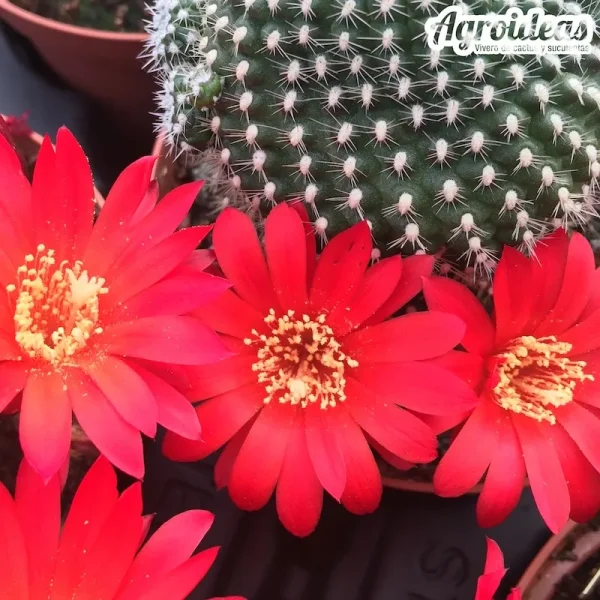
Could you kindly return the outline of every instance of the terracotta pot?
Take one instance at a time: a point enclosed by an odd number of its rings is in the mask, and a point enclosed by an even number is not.
[[[564,577],[576,571],[578,567],[592,556],[600,551],[600,531],[585,525],[569,522],[559,534],[552,537],[543,547],[520,579],[518,586],[522,593],[522,600],[551,600],[556,587]],[[590,598],[595,596],[590,594]]]
[[[85,94],[98,102],[140,122],[143,118],[150,122],[149,114],[153,107],[154,78],[142,69],[142,63],[138,57],[143,48],[146,33],[124,33],[103,31],[65,24],[40,16],[16,6],[8,0],[0,0],[0,18],[8,23],[15,30],[30,40],[49,66],[68,84],[76,90]]]

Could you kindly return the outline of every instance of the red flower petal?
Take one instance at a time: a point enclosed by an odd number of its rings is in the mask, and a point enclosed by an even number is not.
[[[235,337],[239,339],[250,337],[253,329],[259,330],[263,328],[266,314],[262,314],[248,303],[240,298],[232,290],[227,290],[215,301],[201,306],[192,313],[217,332]]]
[[[485,363],[483,358],[475,354],[459,351],[451,351],[438,357],[427,360],[426,363],[437,366],[452,372],[476,390],[486,377]]]
[[[357,224],[337,235],[326,245],[318,261],[310,293],[310,303],[316,311],[331,311],[339,305],[346,306],[348,302],[356,292],[370,260],[372,247],[370,228],[364,220]]]
[[[296,212],[285,203],[280,203],[267,217],[265,227],[265,249],[270,274],[280,306],[285,309],[302,310],[307,303],[306,242],[304,230],[301,220]]]
[[[182,269],[189,269],[193,271],[203,271],[213,264],[217,260],[213,250],[199,249],[201,250],[196,250],[184,261],[180,267]]]
[[[308,451],[304,430],[301,423],[297,422],[292,428],[276,490],[276,502],[278,515],[284,527],[293,534],[299,537],[305,537],[314,531],[319,520],[321,512],[323,499],[323,489],[315,473]],[[303,415],[298,415],[298,420],[302,419]]]
[[[3,598],[10,600],[16,600],[29,599],[28,584],[27,551],[23,534],[19,521],[15,504],[12,497],[4,486],[0,484],[0,530],[2,534],[2,542],[0,546],[0,578]]]
[[[213,238],[213,244],[221,268],[234,287],[240,297],[266,315],[271,308],[276,308],[278,304],[267,265],[251,219],[244,213],[232,208],[226,208],[219,216],[214,227]]]
[[[305,410],[305,431],[308,451],[315,473],[323,488],[339,502],[346,484],[346,469],[343,451],[335,433],[338,426],[337,411],[331,410],[322,410],[317,404],[311,404]]]
[[[143,539],[141,534],[143,526],[141,483],[135,483],[121,494],[112,511],[106,518],[105,522],[96,539],[87,552],[83,561],[80,584],[72,592],[73,596],[79,600],[95,600],[99,598],[114,598],[124,578]]]
[[[38,199],[34,196],[35,205],[34,210],[40,210],[40,204],[46,204],[46,215],[61,238],[69,243],[66,256],[80,257],[87,244],[92,230],[95,205],[95,194],[90,166],[87,158],[79,143],[68,129],[62,127],[57,131],[56,144],[56,179],[59,186],[57,198],[59,202],[55,205],[50,204],[47,198]]]
[[[436,415],[451,415],[472,409],[479,404],[479,398],[467,384],[452,373],[427,362],[405,362],[399,363],[371,364],[360,366],[352,371],[352,375],[373,392],[408,409],[421,413]]]
[[[56,251],[60,250],[61,259],[65,257],[63,247],[59,244],[58,233],[59,223],[54,224],[53,207],[60,206],[61,202],[59,186],[56,169],[56,155],[50,138],[45,135],[37,156],[32,181],[32,207],[33,229],[35,233],[35,245],[42,243]],[[24,258],[22,251],[20,258]]]
[[[495,331],[491,321],[483,305],[467,287],[453,280],[443,277],[432,277],[423,281],[423,289],[428,308],[434,311],[438,311],[454,314],[466,324],[466,332],[460,344],[468,351],[483,356],[489,355],[493,348]]]
[[[587,304],[579,317],[579,321],[581,321],[592,315],[596,310],[600,309],[600,267],[593,272],[591,279],[591,283],[590,296]]]
[[[14,310],[6,292],[4,294],[0,294],[0,336],[7,338],[7,343],[14,342],[14,329],[15,325],[14,320]],[[10,276],[10,281],[14,281],[14,272],[12,272]],[[15,350],[13,352],[19,350],[18,346],[15,346]]]
[[[0,181],[2,181],[2,194],[0,198],[0,226],[3,232],[10,231],[10,237],[2,236],[4,250],[10,254],[14,259],[20,261],[12,266],[15,267],[22,263],[25,255],[21,252],[30,244],[29,237],[31,232],[27,230],[32,222],[31,193],[31,186],[22,171],[19,159],[4,136],[0,135]],[[15,249],[8,247],[7,241],[12,238],[21,240]],[[10,276],[15,277],[14,269]],[[10,282],[6,281],[5,285]]]
[[[202,304],[216,300],[230,287],[230,283],[225,279],[201,272],[192,275],[173,272],[162,280],[147,288],[114,309],[105,318],[103,310],[103,320],[105,324],[128,320],[169,314],[174,315],[182,315],[190,313]]]
[[[458,317],[445,313],[429,311],[407,314],[373,326],[363,328],[343,338],[344,352],[360,363],[397,363],[432,358],[450,351],[461,342],[465,332],[465,325]]]
[[[153,587],[144,594],[143,600],[164,600],[167,598],[170,600],[185,600],[207,573],[216,558],[219,549],[215,547],[197,554],[181,565],[169,573],[162,579],[154,583]],[[115,600],[123,600],[120,594],[116,596]]]
[[[569,238],[563,229],[559,229],[544,237],[536,247],[536,259],[530,261],[531,267],[531,277],[527,283],[527,289],[534,291],[535,295],[527,330],[532,332],[542,322],[551,309],[555,306],[561,290],[568,252]]]
[[[117,323],[106,327],[100,338],[100,344],[111,354],[144,359],[154,361],[184,365],[195,365],[216,362],[230,356],[219,336],[197,319],[185,316],[160,315],[161,316],[138,319],[133,321]]]
[[[580,234],[576,232],[572,236],[568,248],[568,254],[561,288],[556,304],[544,320],[536,329],[534,333],[537,337],[560,334],[576,322],[587,304],[591,294],[592,284],[592,279],[594,272],[594,254],[589,242]]]
[[[456,413],[448,415],[435,415],[421,414],[417,413],[418,418],[421,420],[433,430],[436,435],[447,432],[464,423],[471,414],[472,410]]]
[[[586,359],[585,354],[594,350],[600,349],[600,309],[582,321],[576,324],[565,332],[560,335],[560,341],[570,343],[572,346],[569,357]]]
[[[493,527],[501,523],[516,507],[521,496],[525,481],[526,472],[520,443],[508,414],[503,419],[508,423],[501,429],[497,447],[492,456],[490,465],[486,475],[484,485],[477,502],[477,520],[479,525],[484,528]]]
[[[304,230],[306,243],[307,261],[307,289],[310,289],[316,266],[317,259],[316,236],[314,227],[304,205],[301,201],[291,201],[290,206],[300,215]]]
[[[196,410],[202,429],[202,438],[198,441],[187,440],[169,432],[164,436],[163,451],[168,458],[178,461],[196,461],[209,455],[223,445],[253,417],[264,405],[265,388],[257,383],[253,383],[236,389],[201,403]]]
[[[577,522],[585,523],[594,517],[600,508],[600,475],[584,456],[573,440],[561,426],[558,425],[552,428],[552,440],[558,456],[568,487],[571,505],[570,518]]]
[[[455,497],[467,493],[480,481],[489,465],[498,446],[499,437],[502,430],[507,424],[504,420],[496,418],[500,409],[490,401],[484,400],[473,412],[451,444],[435,472],[433,481],[436,494],[445,497]]]
[[[144,464],[142,440],[138,429],[123,419],[106,397],[91,380],[80,370],[73,369],[69,374],[68,379],[69,395],[77,421],[93,443],[110,462],[123,471],[138,479],[142,478],[144,474]]]
[[[496,269],[493,282],[493,293],[496,330],[496,346],[498,347],[521,334],[530,319],[535,300],[532,290],[532,261],[519,251],[506,245],[503,251],[501,259]]]
[[[14,339],[14,332],[11,334],[6,334],[2,332],[0,335],[0,361],[5,361],[20,360],[22,357],[22,351]]]
[[[230,391],[257,380],[257,374],[252,369],[252,365],[257,359],[256,353],[233,356],[214,364],[194,367],[190,367],[188,371],[191,386],[188,395],[193,400],[203,400]]]
[[[492,600],[507,570],[504,567],[504,561],[502,553],[496,542],[489,538],[486,538],[487,549],[486,560],[484,568],[484,574],[478,578],[475,600]]]
[[[344,507],[354,514],[365,514],[373,512],[379,505],[382,493],[382,483],[380,473],[372,452],[360,428],[351,418],[343,407],[339,407],[338,426],[336,433],[340,447],[343,453],[346,466],[346,484],[341,500]]]
[[[72,593],[80,579],[84,563],[92,544],[104,527],[107,517],[115,507],[118,497],[116,474],[108,461],[101,456],[92,466],[83,479],[74,497],[72,505],[64,525],[59,545],[51,596],[49,600],[61,600],[72,597]]]
[[[241,447],[232,470],[228,488],[230,497],[236,505],[244,510],[258,510],[266,504],[273,492],[280,474],[289,438],[295,425],[295,418],[296,408],[269,403],[261,411]]]
[[[102,299],[102,310],[108,310],[128,300],[158,282],[169,274],[189,256],[207,234],[208,228],[204,227],[182,229],[150,249],[139,252],[117,270],[111,268],[107,275],[109,292]]]
[[[327,320],[328,325],[333,328],[337,335],[341,337],[360,326],[376,312],[390,296],[397,287],[402,271],[402,261],[399,255],[380,261],[367,270],[358,289],[347,305],[339,305],[328,315]]]
[[[149,183],[144,197],[131,218],[131,225],[136,226],[144,219],[153,212],[158,202],[160,195],[160,187],[158,182],[156,179],[152,179]],[[176,189],[191,184],[184,184]],[[197,184],[201,182],[193,182]],[[172,232],[174,228],[170,231]]]
[[[149,437],[153,438],[156,434],[157,416],[158,412],[156,400],[145,381],[129,366],[120,359],[106,355],[102,360],[96,360],[83,365],[83,369],[91,378],[123,419]]]
[[[29,581],[29,599],[47,598],[59,541],[61,508],[60,503],[60,483],[58,477],[53,477],[47,484],[32,468],[24,459],[20,466],[17,477],[15,495],[16,508],[27,549]]]
[[[562,407],[553,409],[558,421],[567,432],[596,470],[600,472],[600,444],[597,443],[600,438],[600,420],[593,414],[584,407],[576,402],[572,402]]]
[[[19,427],[20,441],[25,457],[44,479],[48,480],[56,474],[68,456],[71,438],[72,411],[68,396],[63,387],[64,383],[58,372],[48,371],[49,372],[34,371],[29,376],[23,392]]]
[[[240,449],[244,441],[254,422],[255,418],[252,418],[249,422],[244,425],[230,440],[224,447],[220,453],[215,466],[214,473],[215,485],[219,490],[228,486],[234,464]]]
[[[538,508],[542,517],[551,531],[556,534],[567,522],[570,511],[570,503],[568,487],[555,449],[552,442],[552,434],[544,424],[524,416],[514,415],[513,419],[521,445],[531,489]]]
[[[139,221],[128,236],[130,242],[112,266],[111,271],[119,272],[119,270],[126,267],[133,257],[141,252],[146,252],[172,235],[176,228],[181,224],[198,194],[203,186],[203,181],[183,184],[171,191],[154,207],[150,201],[149,205],[150,211],[145,210],[146,214],[143,218],[137,219],[144,203],[139,207],[132,220]],[[211,228],[205,226],[195,228],[199,233],[203,233],[202,240],[210,232]],[[154,180],[148,190],[153,190],[156,183]],[[146,198],[151,197],[151,194],[146,194]]]
[[[429,276],[433,268],[435,258],[430,255],[417,255],[402,259],[402,276],[395,290],[388,299],[364,324],[369,326],[384,321],[394,314],[421,291],[423,277]]]
[[[152,170],[157,157],[143,157],[130,165],[120,174],[110,191],[103,207],[93,227],[83,259],[83,263],[90,274],[99,277],[104,275],[110,266],[127,246],[128,242],[126,235],[131,230],[131,219],[144,199],[149,185]]]
[[[28,376],[27,366],[23,364],[23,361],[5,361],[0,364],[0,411],[3,411],[15,397],[20,392],[24,389]]]
[[[136,365],[129,365],[141,376],[155,398],[158,407],[157,422],[166,429],[174,432],[183,437],[194,440],[200,439],[201,431],[196,412],[189,400],[163,379],[148,370]]]
[[[389,451],[373,438],[367,434],[366,437],[370,445],[383,460],[390,465],[399,470],[404,471],[408,470],[414,467],[415,465],[398,457]]]
[[[395,455],[407,461],[415,463],[426,463],[435,459],[437,455],[437,439],[433,431],[420,420],[409,412],[372,395],[368,389],[349,376],[346,381],[346,392],[348,397],[345,406],[352,418],[373,438]]]
[[[141,549],[127,573],[125,584],[121,588],[117,596],[118,600],[138,600],[151,591],[157,582],[187,561],[213,524],[214,516],[209,512],[202,510],[190,510],[179,514],[170,519],[158,529]]]

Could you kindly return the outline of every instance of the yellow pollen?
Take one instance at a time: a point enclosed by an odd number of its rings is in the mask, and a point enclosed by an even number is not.
[[[292,309],[279,318],[272,308],[264,321],[270,328],[269,334],[260,334],[255,330],[251,331],[253,338],[244,339],[245,345],[257,345],[257,361],[252,365],[252,370],[257,373],[258,382],[265,385],[265,404],[275,401],[284,404],[298,405],[305,408],[311,404],[318,403],[321,409],[333,408],[340,402],[345,401],[346,369],[358,367],[358,362],[342,353],[340,343],[336,341],[333,330],[326,324],[326,317],[323,313],[314,319],[304,313],[298,319]]]
[[[14,310],[15,338],[25,353],[33,359],[44,360],[56,366],[72,364],[72,357],[85,346],[91,336],[102,332],[102,328],[97,325],[99,320],[99,296],[108,292],[103,278],[90,277],[79,260],[70,268],[68,260],[56,265],[55,251],[39,244],[36,255],[25,255],[25,264],[17,268],[16,283],[5,286]]]
[[[532,418],[540,422],[545,421],[555,425],[557,419],[552,409],[567,405],[573,400],[576,385],[586,380],[594,381],[594,376],[585,373],[586,362],[582,361],[574,361],[565,356],[572,348],[571,344],[557,341],[554,336],[539,338],[524,336],[511,341],[505,352],[497,356],[500,360],[497,372],[499,380],[493,391],[496,403],[503,408]]]

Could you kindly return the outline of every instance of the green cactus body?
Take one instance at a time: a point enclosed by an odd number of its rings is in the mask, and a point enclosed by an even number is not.
[[[600,51],[577,56],[456,56],[451,49],[435,52],[425,43],[425,20],[450,3],[428,0],[201,0],[191,21],[204,24],[191,36],[188,16],[182,33],[174,26],[162,44],[177,51],[166,55],[162,71],[166,86],[161,100],[171,141],[202,147],[212,142],[220,150],[222,163],[234,183],[266,211],[273,203],[300,198],[309,206],[315,228],[323,240],[364,218],[369,221],[377,248],[375,257],[396,252],[435,251],[444,246],[484,273],[492,269],[501,244],[510,243],[532,253],[540,236],[554,226],[581,227],[597,215],[595,206],[600,186],[600,166],[597,149],[600,138]],[[545,11],[567,14],[587,9],[574,3],[544,2]],[[507,8],[504,2],[479,2],[467,10],[482,14]],[[526,10],[535,3],[510,2]]]

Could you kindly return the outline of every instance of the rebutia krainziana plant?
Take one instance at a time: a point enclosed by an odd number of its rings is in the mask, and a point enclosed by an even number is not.
[[[452,3],[435,0],[158,0],[154,7],[147,56],[161,78],[160,126],[166,130],[169,144],[178,150],[211,144],[220,149],[222,163],[233,183],[263,210],[287,199],[302,198],[309,207],[316,231],[325,239],[363,219],[369,220],[375,242],[374,257],[395,252],[436,251],[444,247],[483,273],[491,270],[501,244],[511,244],[533,254],[540,235],[555,227],[580,228],[597,215],[595,204],[600,184],[598,149],[600,134],[600,52],[597,31],[591,53],[577,56],[457,56],[452,50],[432,51],[425,41],[425,20]],[[483,14],[516,5],[526,11],[542,2],[480,1],[461,4],[463,10]],[[542,4],[547,12],[557,14],[597,13],[597,6],[553,0]]]

